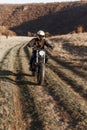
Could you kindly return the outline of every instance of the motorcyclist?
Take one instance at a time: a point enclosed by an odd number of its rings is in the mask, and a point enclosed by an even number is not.
[[[34,47],[35,46],[41,49],[44,49],[44,46],[46,46],[52,49],[53,49],[53,46],[48,43],[45,38],[45,32],[41,30],[40,29],[37,33],[37,37],[32,39],[27,45],[29,47]],[[30,70],[32,70],[32,63],[34,59],[36,56],[36,50],[33,48],[32,54],[30,60]]]

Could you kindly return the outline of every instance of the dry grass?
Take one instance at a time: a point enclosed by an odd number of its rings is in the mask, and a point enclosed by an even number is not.
[[[87,87],[86,89],[87,83],[87,70],[83,68],[87,68],[87,52],[85,48],[87,47],[87,33],[81,33],[79,34],[70,34],[52,37],[47,39],[50,43],[55,45],[54,51],[49,51],[49,55],[50,57],[48,66],[46,68],[46,77],[44,86],[37,86],[35,77],[31,77],[31,73],[29,70],[29,63],[30,53],[25,46],[31,38],[27,37],[8,37],[8,39],[1,37],[0,46],[0,72],[0,99],[1,106],[0,109],[0,116],[1,114],[0,121],[1,121],[0,128],[2,129],[23,130],[29,129],[36,130],[40,129],[43,130],[77,130],[81,129],[82,130],[86,130],[87,124],[87,103],[85,95],[87,95]],[[78,67],[79,63],[81,66]],[[83,90],[80,92],[81,88]],[[83,66],[81,64],[83,63]]]
[[[4,26],[0,26],[0,36],[4,35],[4,36],[8,37],[9,36],[16,36],[16,33],[10,30]]]

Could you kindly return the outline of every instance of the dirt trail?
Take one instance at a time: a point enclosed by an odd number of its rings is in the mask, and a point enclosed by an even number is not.
[[[35,115],[36,120],[35,118],[36,121],[38,119],[40,123],[41,124],[37,127],[36,125],[36,129],[40,129],[40,126],[42,127],[41,129],[46,129],[44,130],[51,129],[49,130],[53,129],[57,130],[59,127],[59,129],[63,129],[66,128],[67,124],[67,120],[69,119],[66,119],[66,121],[60,121],[62,120],[60,114],[60,110],[59,110],[57,105],[55,101],[51,95],[49,95],[49,94],[46,90],[45,92],[44,86],[38,86],[35,84],[35,80],[32,76],[28,77],[25,75],[26,76],[22,77],[22,81],[23,79],[28,82],[32,81],[33,84],[26,85],[26,89],[29,89],[26,92],[30,94],[31,96],[32,94],[32,100],[33,100],[32,104],[34,101],[34,107],[36,108],[34,108],[38,116],[37,119],[36,117]],[[23,66],[21,66],[21,70],[20,71],[22,70],[23,72],[21,73],[25,73],[28,72],[29,72],[30,76],[31,74],[31,72],[30,72],[29,71],[28,69],[29,67],[28,68],[29,64],[29,60],[28,56],[26,60],[26,55],[23,50],[23,48],[21,48],[19,55],[19,56],[21,63],[19,63]],[[25,89],[25,84],[24,87]],[[24,67],[25,66],[27,67]],[[35,128],[35,125],[34,126]]]
[[[0,129],[3,130],[10,130],[8,129],[15,130],[77,130],[81,129],[82,130],[86,130],[87,126],[87,110],[86,95],[87,93],[85,92],[86,88],[85,86],[86,84],[82,78],[80,74],[78,77],[78,74],[71,72],[73,71],[69,68],[65,69],[66,65],[65,64],[63,65],[58,62],[57,63],[53,57],[52,57],[50,51],[49,54],[51,59],[50,60],[48,66],[47,64],[46,73],[46,77],[45,84],[42,86],[38,86],[34,77],[32,77],[31,73],[29,70],[29,61],[30,53],[28,49],[24,47],[30,39],[29,38],[13,37],[15,38],[2,39],[1,42],[0,47],[1,51],[0,60],[0,110]],[[76,90],[80,88],[82,91],[78,90]],[[78,80],[81,79],[80,83]]]
[[[15,43],[14,43],[13,47],[8,50],[3,57],[2,62],[1,60],[0,73],[0,79],[1,83],[0,81],[1,90],[3,93],[3,98],[1,98],[1,112],[4,113],[2,117],[1,125],[1,129],[18,129],[22,128],[21,124],[20,124],[19,128],[17,124],[20,123],[21,118],[19,117],[21,116],[20,112],[21,108],[20,110],[20,105],[18,99],[15,99],[18,97],[17,92],[15,78],[15,74],[16,76],[14,69],[14,63],[16,56],[17,51],[19,48],[21,44],[20,45],[18,44],[22,42],[15,42],[19,45],[15,45]],[[2,92],[1,95],[2,97]],[[9,44],[8,42],[7,44]],[[4,99],[4,103],[3,101]],[[5,47],[4,48],[5,50]]]

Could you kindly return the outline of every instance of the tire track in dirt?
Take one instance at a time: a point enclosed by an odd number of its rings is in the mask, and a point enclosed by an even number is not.
[[[20,94],[20,90],[17,84],[17,80],[16,80],[19,75],[20,74],[16,72],[18,71],[15,69],[15,62],[17,59],[18,53],[21,48],[25,43],[24,41],[24,43],[22,42],[20,47],[16,50],[15,55],[16,53],[15,57],[14,66],[13,66],[15,73],[15,78],[14,78],[16,86],[14,87],[16,88],[13,88],[14,104],[15,108],[16,121],[17,119],[16,126],[16,130],[23,130],[21,129],[25,130],[26,128],[26,124],[23,118],[23,114],[21,101]]]
[[[22,107],[23,115],[23,119],[24,119],[26,124],[26,128],[24,129],[28,130],[26,129],[30,130],[29,129],[33,130],[34,129],[36,130],[41,129],[43,130],[42,123],[39,118],[38,115],[35,105],[34,100],[31,93],[30,93],[28,89],[28,85],[32,84],[33,86],[34,84],[35,83],[31,82],[32,80],[29,81],[24,78],[26,76],[30,76],[32,75],[25,73],[27,72],[23,72],[22,64],[23,64],[21,61],[24,56],[21,52],[21,48],[22,49],[24,48],[22,47],[18,50],[17,55],[16,65],[15,68],[18,74],[16,78],[16,82],[19,88],[20,92],[20,98]],[[28,66],[25,65],[24,67],[27,67],[28,70]],[[23,62],[26,64],[25,59]]]
[[[65,86],[67,85],[63,82],[62,81],[51,69],[47,68],[46,73],[46,79],[49,79],[47,80],[46,81],[46,87],[48,88],[49,92],[54,98],[54,100],[58,101],[61,106],[62,107],[69,113],[71,117],[74,124],[73,123],[73,128],[80,123],[82,125],[78,128],[82,127],[83,129],[86,128],[87,120],[87,105],[83,103],[85,102],[79,98],[69,86]]]
[[[74,89],[74,91],[78,92],[83,98],[84,96],[84,99],[87,99],[87,86],[86,88],[87,84],[86,78],[87,76],[84,78],[86,79],[82,78],[73,72],[72,71],[71,69],[65,68],[67,67],[60,65],[62,64],[58,64],[57,60],[56,62],[55,59],[52,58],[50,61],[50,64],[48,65],[52,70],[53,68],[53,70],[60,78]]]
[[[33,114],[34,112],[35,114],[35,110],[38,116],[35,116],[36,120],[39,119],[40,121],[39,127],[37,128],[38,127],[34,128],[30,128],[32,129],[46,129],[45,130],[49,129],[51,130],[55,129],[56,130],[65,129],[67,126],[68,125],[67,120],[69,121],[67,117],[66,120],[67,121],[61,121],[62,119],[60,115],[61,115],[61,113],[58,107],[57,105],[56,107],[56,103],[53,99],[52,96],[49,95],[47,91],[46,92],[43,86],[37,86],[33,83],[35,82],[34,78],[30,77],[28,78],[26,75],[20,78],[23,78],[21,82],[26,82],[28,83],[23,85],[25,85],[24,88],[23,87],[24,86],[19,86],[22,87],[23,89],[23,90],[22,94],[24,91],[25,90],[27,94],[27,97],[31,98],[32,96],[32,104],[34,104]],[[22,57],[23,49],[21,49],[19,53],[19,56],[17,57],[21,58],[21,63],[20,63],[22,66],[21,70],[24,71],[21,73],[25,73],[27,72],[31,73],[28,70],[28,59],[26,59],[26,56],[24,57],[25,54],[24,53]],[[31,103],[27,101],[28,103],[28,105]],[[26,108],[29,107],[29,106],[26,106]],[[31,127],[29,126],[28,126],[29,128],[28,129]],[[32,81],[32,83],[29,82]],[[19,84],[21,84],[20,81]],[[40,128],[41,125],[42,128]],[[24,67],[26,66],[27,68]],[[23,96],[25,96],[24,94]]]
[[[74,67],[70,65],[69,64],[69,63],[63,60],[62,60],[56,56],[53,56],[48,50],[47,52],[48,54],[51,59],[52,59],[63,67],[70,70],[71,71],[75,74],[84,79],[87,80],[87,73],[82,72]],[[58,55],[58,54],[57,53],[57,55]]]
[[[4,55],[0,63],[2,63],[0,65],[0,69],[1,69],[3,65],[4,67],[4,64],[8,56],[9,54],[10,56],[10,54],[15,47],[19,46],[20,45],[15,45],[15,46],[9,49]]]
[[[0,63],[2,63],[0,67],[2,73],[1,74],[0,78],[2,90],[6,92],[4,93],[7,93],[7,96],[6,94],[4,99],[9,102],[5,102],[4,105],[1,106],[1,108],[4,114],[4,111],[6,111],[2,118],[2,126],[0,126],[4,128],[2,129],[9,129],[16,130],[16,129],[20,130],[21,128],[22,123],[21,118],[20,110],[18,109],[20,109],[20,105],[16,100],[17,95],[15,96],[14,97],[14,93],[18,92],[17,91],[14,78],[15,77],[14,68],[13,69],[14,64],[15,56],[14,56],[16,52],[20,45],[17,45],[15,46],[8,50],[8,51],[3,58],[2,62]],[[15,105],[16,102],[18,106]],[[5,110],[3,109],[4,107],[5,109]],[[3,85],[4,83],[4,87]],[[8,91],[9,89],[9,93]],[[4,123],[3,121],[4,119]]]
[[[85,102],[87,98],[87,92],[86,81],[81,80],[81,78],[79,78],[73,74],[72,74],[70,70],[67,70],[60,66],[59,64],[55,63],[53,62],[55,61],[51,61],[48,65],[48,67],[54,71],[68,86],[69,84],[71,88],[81,96],[84,98],[83,101],[85,98]]]

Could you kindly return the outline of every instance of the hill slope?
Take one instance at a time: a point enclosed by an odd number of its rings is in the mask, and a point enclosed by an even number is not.
[[[37,4],[33,4],[15,5],[0,5],[0,25],[8,26],[9,27],[20,35],[27,35],[27,32],[36,32],[40,29],[42,29],[47,32],[51,33],[52,35],[61,34],[65,34],[74,31],[75,29],[78,25],[82,25],[84,28],[86,32],[87,30],[86,24],[87,22],[87,2],[67,2],[63,3],[57,3]]]

